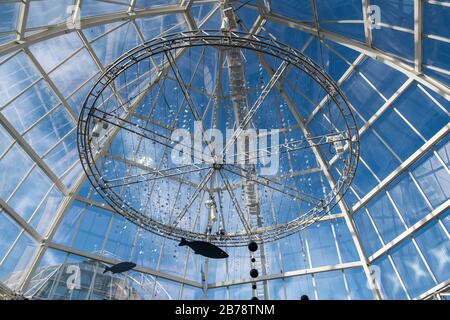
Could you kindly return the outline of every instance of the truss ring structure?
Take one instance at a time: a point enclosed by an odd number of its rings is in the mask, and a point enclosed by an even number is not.
[[[283,238],[314,223],[330,212],[342,198],[352,182],[358,162],[359,152],[359,137],[355,119],[348,102],[336,82],[318,65],[299,51],[272,39],[238,32],[223,31],[197,30],[173,34],[151,40],[125,53],[107,68],[89,92],[82,108],[78,123],[77,137],[79,156],[84,170],[91,184],[109,206],[139,227],[170,239],[179,240],[181,236],[188,239],[205,240],[223,246],[238,246],[247,245],[249,241],[265,242]],[[233,50],[281,62],[279,70],[305,74],[323,90],[323,97],[328,96],[330,113],[323,118],[329,121],[329,130],[317,135],[296,112],[295,99],[287,102],[297,121],[296,127],[303,139],[283,144],[280,153],[293,154],[307,149],[316,157],[318,165],[318,176],[333,181],[325,181],[319,196],[308,195],[293,178],[294,174],[286,173],[275,178],[249,173],[251,168],[228,164],[211,166],[199,164],[189,166],[152,168],[130,156],[123,154],[130,143],[126,142],[120,148],[110,141],[125,131],[127,135],[133,137],[131,141],[146,140],[165,148],[170,148],[168,133],[171,129],[168,125],[159,125],[169,131],[160,130],[135,121],[137,115],[136,108],[152,104],[146,100],[154,88],[161,87],[162,78],[180,81],[179,87],[184,95],[183,105],[198,104],[191,85],[180,83],[181,73],[179,68],[174,66],[177,57],[195,48],[205,48],[227,53]],[[308,206],[301,207],[292,218],[282,220],[283,212],[278,212],[279,219],[269,219],[261,212],[251,212],[250,207],[259,206],[259,211],[270,211],[268,204],[239,201],[249,197],[248,184],[253,184],[255,193],[267,190],[291,201],[308,202]],[[168,205],[174,213],[170,218],[156,211],[150,195],[151,184],[170,180],[195,190],[176,203]],[[203,217],[204,206],[193,207],[196,201],[201,202],[200,193],[206,193],[219,206],[219,194],[230,194],[223,200],[233,207],[234,216],[223,217],[220,232],[213,232],[209,220]],[[282,79],[274,67],[268,84],[274,87],[275,94],[287,100],[288,93],[283,88]],[[327,157],[326,153],[333,147],[336,137],[340,137],[341,150]],[[243,116],[246,126],[257,112],[257,108],[252,108]],[[117,172],[119,166],[123,167],[122,177],[111,177],[111,168]],[[227,226],[226,221],[239,221],[241,218],[242,225]],[[264,90],[253,106],[261,107]],[[159,121],[150,115],[145,123]],[[211,187],[213,179],[223,182]],[[199,211],[197,225],[193,211]],[[186,178],[195,175],[199,180]],[[192,109],[193,118],[199,117]],[[149,204],[143,204],[146,195]],[[314,172],[311,168],[302,171]]]

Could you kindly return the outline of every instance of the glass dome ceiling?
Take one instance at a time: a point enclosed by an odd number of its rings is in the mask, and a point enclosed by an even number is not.
[[[320,0],[289,0],[232,1],[241,31],[278,40],[300,51],[318,64],[340,85],[355,115],[360,137],[360,156],[355,178],[343,201],[319,221],[305,229],[282,239],[266,243],[259,252],[260,274],[256,279],[257,289],[252,289],[250,253],[246,247],[226,248],[230,258],[223,260],[206,260],[174,241],[143,230],[114,212],[91,186],[81,167],[77,147],[77,120],[87,94],[106,67],[125,52],[153,38],[180,31],[220,29],[222,22],[220,1],[172,0],[59,0],[19,1],[9,0],[0,2],[0,291],[18,292],[37,299],[247,299],[256,295],[261,299],[298,299],[303,293],[314,299],[424,299],[447,290],[450,283],[450,222],[449,213],[450,183],[449,166],[450,34],[446,25],[450,18],[450,6],[448,1]],[[311,128],[324,124],[327,115],[322,111],[323,95],[313,83],[305,81],[292,88],[285,82],[295,104],[301,105],[301,119]],[[126,275],[104,277],[102,265],[124,260],[134,261],[138,266]],[[73,264],[81,269],[81,286],[70,291],[65,282]],[[174,191],[155,193],[163,206],[175,195]],[[112,290],[112,284],[126,282],[128,294],[124,295]],[[289,204],[273,201],[275,211],[286,210]],[[311,179],[311,188],[323,188],[323,182]],[[294,118],[286,116],[287,126],[296,125]],[[257,89],[259,85],[256,77],[248,86]],[[289,114],[286,106],[279,104],[282,114]],[[206,83],[193,89],[205,92]],[[173,88],[168,84],[167,96]]]

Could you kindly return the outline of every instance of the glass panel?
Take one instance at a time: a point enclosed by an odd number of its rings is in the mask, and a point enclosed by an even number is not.
[[[179,299],[188,300],[200,300],[203,296],[204,295],[202,289],[185,285],[184,285],[182,289],[182,295]],[[222,300],[226,299],[224,295],[226,292],[226,288],[217,288],[219,289],[212,290],[208,290],[208,299],[218,300]],[[209,294],[213,294],[210,297]]]
[[[431,69],[431,67],[426,66],[428,65],[423,65],[424,73],[429,76],[430,76],[448,86],[450,83],[450,75],[439,72]]]
[[[431,34],[443,36],[448,38],[449,34],[444,26],[448,23],[450,16],[450,7],[443,5],[438,5],[426,2],[424,2],[423,7],[423,30],[424,34]]]
[[[38,245],[27,233],[23,233],[11,252],[9,254],[0,266],[0,281],[2,282],[13,290],[17,289],[24,279],[32,261],[37,253]]]
[[[322,27],[320,28],[339,34],[341,34],[349,38],[354,38],[352,39],[358,40],[362,42],[365,40],[364,27],[362,20],[361,22],[351,23],[330,23],[322,22],[320,26]]]
[[[79,230],[76,235],[73,245],[77,249],[88,252],[93,252],[98,254],[103,248],[103,244],[111,217],[111,213],[93,206],[87,206],[87,210],[86,213],[82,219]]]
[[[17,54],[17,55],[0,65],[0,74],[2,75],[0,78],[0,107],[10,100],[23,90],[39,77],[35,70],[34,66],[28,58],[25,53],[21,52]]]
[[[149,232],[140,231],[136,246],[135,254],[133,260],[136,264],[141,265],[148,268],[157,269],[157,265],[161,251],[161,247],[163,239],[160,237]]]
[[[414,16],[413,18],[414,10],[414,1],[412,0],[397,1],[381,0],[371,0],[370,4],[379,6],[381,13],[381,21],[390,25],[399,26],[411,29],[414,29]]]
[[[76,133],[75,131],[68,136],[55,148],[43,159],[49,166],[55,174],[59,177],[71,167],[75,162],[79,160],[79,156],[77,147],[76,142]]]
[[[121,22],[114,22],[116,23],[112,23],[97,25],[93,27],[84,29],[82,31],[87,39],[91,41],[100,36],[116,28],[121,25],[125,25],[127,23]]]
[[[64,277],[63,272],[70,271],[70,269],[62,268],[58,270],[58,268],[64,264],[67,254],[50,248],[47,248],[31,278],[25,291],[25,296],[33,296],[34,298],[47,299],[52,299],[55,288],[58,284],[59,279],[59,286],[66,285],[67,290],[67,279]],[[73,275],[73,271],[69,273]]]
[[[387,98],[393,95],[397,90],[408,78],[402,73],[394,69],[379,61],[369,58],[365,58],[363,62],[359,64],[359,69],[374,86]]]
[[[442,222],[447,231],[447,233],[450,233],[450,211],[448,208],[439,218]]]
[[[307,241],[309,232],[305,230],[280,240],[279,239],[280,247],[280,252],[282,252],[282,266],[278,267],[278,263],[272,260],[278,260],[275,255],[271,261],[273,270],[275,273],[308,268],[309,266],[307,253],[308,251],[306,241]],[[278,248],[273,248],[274,252],[278,252]]]
[[[245,278],[249,278],[250,276],[251,264],[249,251],[247,247],[231,247],[226,249],[227,254],[228,253],[231,258],[225,259],[209,259],[208,266],[208,281],[213,283],[216,282],[228,280],[233,280]],[[192,266],[197,269],[197,278],[200,273],[200,264],[204,262],[204,258],[200,258],[198,264]],[[260,274],[261,274],[261,270],[258,270]],[[250,290],[251,292],[251,286],[249,286]]]
[[[310,299],[314,299],[315,295],[314,294],[314,289],[311,275],[305,275],[307,276],[293,277],[288,277],[283,280],[284,287],[286,292],[286,298],[292,300],[299,300],[302,295],[307,295]]]
[[[447,136],[443,138],[443,139],[437,146],[437,151],[440,157],[445,164],[450,170],[450,136]]]
[[[133,248],[136,236],[137,226],[118,215],[115,216],[113,216],[113,222],[109,233],[109,237],[107,242],[105,248],[108,254],[112,254],[117,260],[129,260],[131,252],[130,253],[130,248]]]
[[[74,4],[73,0],[60,0],[55,2],[54,0],[41,0],[37,1],[35,0],[30,2],[29,11],[26,26],[27,28],[31,28],[50,25],[61,23],[67,20],[70,16],[72,11],[71,8]]]
[[[57,187],[53,187],[49,194],[43,201],[40,205],[38,209],[34,214],[31,220],[31,224],[40,234],[45,235],[51,225],[55,222],[54,219],[62,202],[64,199],[64,195]]]
[[[49,178],[45,175],[39,167],[35,167],[25,181],[15,193],[12,197],[8,202],[11,207],[25,220],[29,220],[29,219],[45,195],[49,190],[51,186],[51,182]]]
[[[383,139],[402,160],[405,160],[415,152],[424,142],[405,122],[393,109],[390,108],[381,115],[381,116],[375,123],[373,127],[376,131]],[[400,140],[403,143],[399,143]]]
[[[344,219],[336,219],[332,221],[336,235],[337,241],[341,257],[343,263],[348,262],[359,261],[359,257],[353,240],[350,232]]]
[[[166,33],[172,33],[179,32],[187,30],[186,20],[185,20],[183,15],[171,14],[173,15],[164,15],[146,18],[144,19],[136,19],[136,23],[143,34],[146,40],[151,40],[157,37],[158,35]]]
[[[19,133],[22,133],[59,103],[59,100],[43,79],[36,84],[22,94],[5,108],[2,112],[9,121]]]
[[[431,209],[428,206],[425,200],[417,188],[412,179],[408,173],[404,173],[399,177],[390,185],[388,190],[405,221],[408,226],[411,226],[417,222],[427,214],[429,213]]]
[[[353,268],[349,269],[345,269],[344,272],[345,278],[347,282],[349,290],[350,299],[355,300],[369,300],[373,299],[373,294],[370,288],[365,274],[363,268]]]
[[[15,33],[12,33],[8,34],[0,35],[0,44],[2,44],[16,39],[16,35]],[[0,57],[0,61],[1,63],[1,59]]]
[[[48,72],[65,59],[66,59],[75,52],[75,51],[83,46],[82,42],[77,33],[73,32],[60,36],[56,37],[43,41],[37,43],[30,46],[30,50],[37,59],[45,71]],[[84,8],[84,2],[83,5]]]
[[[316,284],[318,295],[319,300],[348,300],[348,293],[345,287],[345,285],[342,271],[338,270],[338,271],[327,272],[315,274],[314,277]]]
[[[395,271],[394,270],[391,263],[386,255],[383,256],[375,261],[372,268],[374,273],[374,277],[376,282],[382,293],[384,299],[402,300],[408,298]]]
[[[299,20],[303,20],[312,21],[312,8],[311,1],[307,0],[288,0],[284,1],[270,0],[270,8],[274,13],[284,15],[290,18]]]
[[[0,261],[3,259],[21,230],[21,229],[2,209],[0,212]]]
[[[307,40],[310,36],[308,33],[300,31],[300,30],[288,27],[288,26],[269,21],[267,21],[264,27],[265,30],[260,31],[262,32],[260,33],[269,38],[272,34],[277,40],[289,45],[290,46],[297,49],[301,49],[305,44]]]
[[[386,193],[382,192],[368,203],[367,207],[369,212],[375,223],[385,243],[389,242],[406,229],[403,223],[395,210]]]
[[[7,199],[12,192],[18,184],[30,169],[33,163],[26,153],[16,144],[10,150],[0,161],[0,195],[3,199]]]
[[[228,288],[218,288],[216,289],[208,289],[207,294],[207,298],[210,300],[226,300],[227,298],[228,292]],[[202,292],[201,291],[201,295],[204,300],[204,298],[205,294]]]
[[[43,155],[71,130],[75,126],[74,122],[64,107],[60,106],[40,121],[38,125],[37,125],[26,134],[23,136],[39,155]]]
[[[364,163],[360,162],[357,169],[353,183],[353,187],[360,197],[362,197],[373,189],[378,183],[374,176],[373,175],[368,169]]]
[[[108,65],[121,55],[127,51],[137,46],[140,42],[138,35],[133,24],[127,22],[127,24],[119,28],[104,36],[92,43],[92,47],[100,60],[105,66]]]
[[[230,297],[230,299],[237,300],[247,300],[251,299],[252,295],[252,289],[250,284],[245,284],[243,285],[236,285],[229,287]]]
[[[361,156],[377,176],[381,180],[387,176],[395,169],[401,164],[386,147],[369,128],[360,138],[361,151],[360,149]]]
[[[354,219],[358,232],[358,234],[365,249],[367,255],[370,255],[382,247],[382,244],[374,228],[372,223],[369,218],[366,210],[362,209],[357,212],[358,213],[353,214],[352,218]]]
[[[0,4],[0,32],[3,32],[15,30],[18,17],[19,9],[19,3],[4,3]]]
[[[120,12],[125,12],[128,10],[130,2],[129,0],[115,0],[115,3],[109,3],[97,0],[83,0],[81,14],[82,18],[90,16],[104,15],[106,14]],[[124,3],[122,4],[118,2]]]
[[[332,232],[330,223],[326,221],[323,222],[317,222],[309,227],[305,230],[307,235],[308,247],[311,258],[312,267],[317,267],[325,265],[339,264],[339,261],[334,237]]]
[[[384,51],[412,61],[414,58],[414,38],[413,34],[408,33],[388,28],[389,27],[381,27],[380,29],[374,28],[372,29],[373,43],[375,47]]]
[[[416,85],[412,85],[395,101],[395,105],[398,109],[408,120],[426,139],[430,139],[433,135],[450,121],[450,117],[446,114],[434,103],[426,93],[419,89]],[[448,106],[448,101],[446,105]]]
[[[83,175],[84,175],[84,172],[82,168],[80,163],[78,161],[62,178],[62,183],[66,185],[67,189],[72,190],[75,185],[75,184],[79,178]]]
[[[450,278],[450,240],[444,230],[436,220],[415,234],[414,236],[428,264],[439,282],[444,282]]]
[[[446,70],[450,70],[450,56],[449,52],[450,48],[450,44],[449,43],[433,39],[425,38],[423,40],[423,63],[428,65],[437,67]]]
[[[272,300],[286,300],[286,292],[285,288],[284,283],[287,278],[283,278],[279,279],[276,279],[268,281],[267,282],[269,293],[269,299]]]
[[[79,226],[81,217],[85,214],[87,207],[88,206],[77,201],[74,201],[73,203],[65,214],[61,222],[58,227],[58,228],[53,237],[53,241],[67,246],[70,246],[77,231]]]
[[[178,247],[179,241],[175,241],[167,239],[166,238],[164,242],[164,246],[162,249],[162,254],[159,266],[159,270],[166,273],[176,275],[182,277],[184,276],[184,268],[179,266],[185,265],[186,259],[188,252],[190,252],[190,256],[194,254],[190,248],[184,247]],[[225,261],[221,260],[215,260],[216,264],[213,263],[212,269],[216,272],[221,272],[219,268],[225,265]],[[198,260],[199,260],[199,266],[204,262],[204,258],[200,256]],[[220,281],[225,279],[220,279],[220,280],[216,278],[216,281]],[[200,270],[196,269],[198,270],[197,277],[200,273]]]
[[[421,188],[426,195],[433,206],[436,207],[446,201],[450,196],[450,178],[448,173],[441,163],[432,152],[430,152],[416,163],[411,169]]]
[[[349,67],[348,63],[345,61],[327,46],[322,43],[320,43],[315,37],[311,42],[304,52],[308,56],[313,59],[317,63],[329,74],[330,74],[335,81],[338,81],[343,74]],[[296,29],[293,33],[299,33]]]
[[[88,81],[72,95],[68,98],[67,97],[67,101],[74,111],[76,115],[79,115],[82,107],[89,92],[95,83],[95,82],[100,74],[100,72],[97,72],[99,73],[93,75],[89,81]]]
[[[83,49],[70,59],[63,64],[50,74],[50,77],[53,81],[61,93],[65,96],[70,94],[98,71],[97,67],[88,53],[87,50]],[[84,68],[80,68],[81,65]]]
[[[353,107],[367,120],[383,105],[384,101],[380,95],[364,80],[358,72],[351,75],[343,84],[341,88],[345,94],[347,98]]]
[[[7,150],[8,146],[10,146],[13,141],[13,140],[11,137],[1,125],[0,126],[0,155],[1,155]]]
[[[361,1],[357,0],[317,0],[317,8],[319,19],[319,21],[326,20],[362,20],[362,8]]]
[[[136,7],[139,8],[143,8],[159,6],[165,5],[176,4],[180,2],[180,0],[137,0],[136,3]]]
[[[392,250],[392,257],[400,275],[411,297],[415,297],[426,291],[436,285],[432,279],[429,273],[419,255],[415,247],[411,241],[407,241]]]

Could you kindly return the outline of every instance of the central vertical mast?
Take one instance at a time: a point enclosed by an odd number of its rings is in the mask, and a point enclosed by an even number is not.
[[[236,48],[226,49],[225,54],[229,79],[230,96],[233,107],[236,125],[242,127],[242,121],[248,113],[249,107],[247,91],[247,83],[245,75],[244,59],[240,48]],[[250,158],[257,156],[250,153],[249,141],[244,136],[244,147],[245,159],[244,163],[240,164],[243,169],[243,173],[246,177],[242,180],[245,198],[247,218],[252,229],[256,229],[262,226],[262,222],[260,214],[260,207],[257,183],[254,181],[253,176],[256,172],[256,164],[251,164]],[[230,0],[222,0],[222,23],[221,30],[225,33],[231,33],[237,30],[238,26],[234,9]],[[259,251],[254,253],[255,262],[252,262],[253,267],[260,268],[261,273],[267,275],[264,251],[264,245],[261,243]],[[258,298],[263,298],[268,297],[267,281],[264,281],[264,290],[254,290]],[[253,128],[253,124],[251,121],[241,129],[246,129]]]

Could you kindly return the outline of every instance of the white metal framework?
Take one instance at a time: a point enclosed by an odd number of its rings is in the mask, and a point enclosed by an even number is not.
[[[423,31],[423,7],[425,3],[436,6],[449,7],[448,2],[414,0],[414,29],[402,27],[402,32],[412,34],[414,38],[414,57],[412,61],[378,49],[373,44],[373,31],[369,24],[368,9],[370,0],[362,0],[362,12],[365,42],[361,42],[323,28],[319,25],[316,1],[312,0],[314,24],[287,17],[271,9],[270,1],[256,1],[243,4],[245,8],[256,13],[256,19],[247,25],[242,21],[249,33],[256,34],[262,32],[266,23],[278,23],[311,34],[310,40],[305,46],[305,50],[314,37],[318,37],[322,41],[328,40],[359,52],[359,56],[355,61],[351,61],[347,70],[338,82],[340,84],[353,74],[366,56],[375,59],[403,73],[407,77],[401,87],[391,97],[384,97],[384,105],[369,119],[364,119],[364,123],[358,132],[362,137],[392,105],[395,99],[403,93],[414,83],[418,83],[424,92],[429,95],[427,88],[438,94],[448,101],[450,97],[450,88],[438,79],[424,73],[424,69],[434,70],[449,75],[449,71],[439,67],[423,64],[423,39],[432,39],[450,44],[450,38],[439,35],[425,35]],[[15,40],[0,44],[0,66],[20,54],[25,54],[32,63],[40,77],[34,81],[33,85],[41,81],[46,83],[59,100],[59,105],[67,111],[74,124],[78,116],[69,105],[68,100],[83,87],[76,88],[71,94],[64,94],[54,82],[42,64],[28,48],[34,44],[66,34],[75,34],[83,44],[83,47],[61,61],[54,69],[62,65],[78,52],[84,49],[94,61],[98,69],[89,80],[94,79],[105,67],[92,47],[92,43],[86,37],[82,30],[108,24],[117,23],[112,30],[131,22],[143,43],[143,32],[135,20],[142,18],[171,14],[181,14],[189,30],[202,29],[220,9],[218,1],[186,0],[174,4],[143,8],[136,6],[137,1],[131,0],[121,12],[81,18],[81,30],[68,28],[66,22],[37,28],[27,28],[27,24],[31,1],[0,0],[0,5],[7,3],[18,3],[20,9],[16,27],[14,31]],[[359,261],[323,267],[312,267],[286,272],[275,272],[263,275],[260,280],[280,279],[335,270],[345,270],[359,267],[363,269],[375,299],[384,299],[373,279],[370,267],[381,256],[388,256],[392,263],[392,259],[389,254],[393,248],[422,228],[432,222],[438,221],[438,217],[450,207],[449,199],[437,207],[433,207],[427,198],[430,213],[410,227],[403,220],[405,231],[389,242],[384,242],[375,223],[374,228],[383,243],[382,247],[369,257],[366,253],[353,218],[354,213],[364,209],[368,202],[384,191],[394,179],[402,174],[409,174],[422,194],[426,194],[409,170],[412,165],[428,152],[432,152],[443,166],[445,173],[450,174],[449,169],[441,155],[436,151],[437,145],[446,139],[450,130],[448,123],[430,138],[422,137],[423,145],[404,161],[393,150],[389,150],[400,163],[388,176],[381,179],[376,176],[376,185],[352,206],[344,200],[339,204],[341,213],[322,218],[323,222],[344,218],[358,252]],[[51,181],[53,187],[61,192],[63,198],[48,230],[44,233],[38,232],[35,226],[23,218],[8,203],[8,199],[0,199],[1,211],[23,229],[7,254],[11,252],[24,231],[40,245],[26,273],[17,289],[22,290],[26,288],[47,249],[51,248],[108,263],[114,262],[111,259],[55,243],[53,238],[64,217],[74,202],[78,201],[112,211],[110,208],[78,194],[87,178],[79,171],[77,181],[68,188],[63,181],[80,163],[74,163],[71,168],[62,174],[56,174],[53,168],[48,166],[43,158],[54,149],[48,150],[46,154],[38,154],[34,148],[4,115],[0,112],[0,124],[14,140],[7,149],[9,150],[18,144],[32,160],[35,166],[39,167]],[[158,270],[139,267],[138,271],[193,287],[202,288],[201,283]],[[298,124],[304,131],[319,113],[326,101],[321,101],[306,119],[297,115]],[[236,280],[219,281],[208,283],[208,288],[228,287],[251,282],[248,277]],[[193,6],[202,3],[211,3],[212,7],[202,20],[196,22],[193,12]],[[436,286],[418,298],[426,298],[437,292],[441,292],[445,285],[434,278]],[[83,12],[83,0],[75,0],[74,5]],[[399,28],[385,23],[383,27],[390,29]],[[441,107],[448,116],[448,111],[436,100],[436,105]],[[329,183],[333,181],[332,173],[328,173]],[[369,85],[374,86],[369,79],[365,79]],[[21,91],[12,100],[20,98]],[[361,157],[364,167],[367,159]],[[399,277],[402,286],[405,287],[404,281]],[[397,114],[402,117],[402,113],[396,109]],[[322,163],[324,169],[329,163]],[[190,259],[186,256],[186,266]],[[417,131],[411,123],[410,128]],[[5,153],[0,155],[0,160],[4,157]],[[166,244],[163,240],[161,250]],[[35,125],[42,121],[42,117]],[[279,248],[279,255],[283,255]]]

